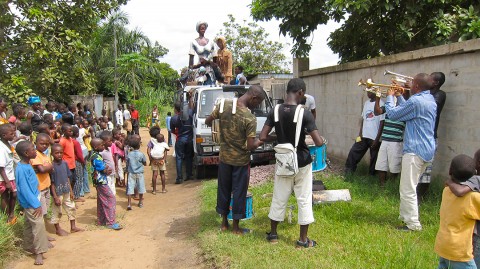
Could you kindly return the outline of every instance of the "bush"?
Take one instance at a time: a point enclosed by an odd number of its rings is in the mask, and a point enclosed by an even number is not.
[[[145,127],[150,120],[151,115],[154,105],[157,105],[159,114],[160,124],[162,128],[166,127],[165,123],[165,119],[169,110],[173,115],[173,101],[174,91],[162,90],[158,90],[150,87],[145,89],[145,93],[140,99],[133,101],[136,108],[139,112],[140,118],[140,126]]]
[[[6,224],[7,216],[3,214],[0,214],[0,268],[4,268],[8,260],[10,260],[14,257],[19,255],[20,251],[18,244],[22,236],[23,228],[23,217],[18,216],[18,219],[16,224],[12,226]]]

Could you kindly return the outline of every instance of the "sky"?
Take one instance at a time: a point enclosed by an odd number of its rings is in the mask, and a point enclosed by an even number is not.
[[[169,53],[160,61],[170,64],[173,69],[178,70],[188,65],[188,54],[190,41],[199,36],[195,28],[197,21],[207,21],[208,27],[205,36],[213,39],[223,27],[223,22],[228,21],[228,14],[233,14],[237,22],[252,21],[249,5],[252,0],[238,0],[234,1],[218,0],[211,0],[203,2],[188,0],[179,1],[153,0],[131,0],[121,9],[128,14],[130,23],[129,27],[139,29],[150,38],[152,42],[158,41],[163,46],[169,49]],[[327,45],[327,39],[330,33],[340,26],[337,22],[331,22],[326,25],[319,26],[310,39],[312,46],[310,53],[310,69],[334,65],[338,63],[338,55],[334,54]],[[264,27],[269,34],[269,39],[285,44],[284,54],[292,61],[292,57],[290,51],[293,39],[279,35],[278,20],[266,22],[257,22],[260,26]],[[199,7],[202,3],[207,5]]]

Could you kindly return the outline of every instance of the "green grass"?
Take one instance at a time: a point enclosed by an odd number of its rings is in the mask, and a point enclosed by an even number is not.
[[[21,255],[20,240],[23,235],[23,227],[24,221],[23,216],[19,216],[18,211],[16,214],[18,218],[16,224],[12,226],[6,224],[7,216],[3,214],[0,214],[0,268],[4,268],[8,262]]]
[[[402,223],[398,219],[399,196],[398,191],[398,180],[388,182],[384,190],[379,188],[375,177],[353,176],[346,182],[342,176],[330,176],[324,179],[320,172],[315,178],[323,180],[328,189],[349,189],[352,197],[352,202],[342,202],[314,206],[315,222],[309,227],[309,237],[317,241],[316,248],[297,250],[294,243],[298,239],[299,227],[296,223],[297,211],[294,209],[292,224],[285,221],[278,226],[279,244],[273,245],[265,241],[265,232],[269,231],[270,223],[268,215],[271,198],[262,198],[263,194],[273,192],[273,182],[249,189],[253,194],[255,217],[250,220],[242,221],[240,225],[255,230],[252,234],[241,237],[228,233],[219,232],[220,218],[215,211],[217,185],[216,180],[205,181],[201,193],[201,226],[198,237],[206,259],[212,267],[223,268],[407,268],[437,268],[438,258],[433,249],[439,222],[439,212],[441,189],[441,184],[432,184],[431,194],[420,208],[421,221],[424,229],[420,232],[401,232],[394,228]],[[293,195],[288,205],[296,205]]]

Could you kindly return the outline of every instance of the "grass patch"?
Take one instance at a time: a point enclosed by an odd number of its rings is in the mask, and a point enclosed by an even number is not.
[[[12,226],[6,224],[7,218],[6,214],[0,214],[0,268],[6,267],[7,263],[16,258],[22,255],[22,251],[20,247],[20,242],[23,235],[24,220],[23,216],[19,216],[18,211],[17,214],[18,219],[16,224]]]
[[[271,198],[262,198],[263,194],[273,192],[273,182],[249,189],[253,194],[255,217],[250,220],[242,221],[240,225],[254,230],[253,234],[241,237],[219,231],[221,219],[215,211],[217,184],[216,180],[204,181],[201,195],[201,228],[198,235],[206,259],[212,267],[223,268],[368,268],[437,268],[438,258],[433,249],[439,222],[439,211],[441,196],[441,184],[432,184],[431,194],[420,208],[420,217],[424,229],[420,232],[401,232],[394,228],[402,223],[398,219],[399,207],[398,180],[387,182],[385,189],[379,189],[377,177],[353,176],[346,181],[343,177],[333,175],[324,178],[320,172],[315,178],[323,180],[328,189],[349,189],[352,197],[352,201],[314,206],[315,222],[309,227],[309,237],[317,241],[318,246],[311,249],[295,250],[295,243],[299,235],[299,227],[296,223],[298,211],[293,211],[292,225],[285,221],[278,226],[279,244],[271,245],[265,239],[265,232],[269,231],[270,223],[268,215]],[[296,205],[296,199],[292,196],[288,205]]]

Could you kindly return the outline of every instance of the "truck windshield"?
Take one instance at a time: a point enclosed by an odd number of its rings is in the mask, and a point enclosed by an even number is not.
[[[235,94],[234,92],[225,92],[221,89],[217,90],[208,90],[202,91],[199,97],[198,103],[199,107],[198,117],[201,118],[205,118],[209,115],[210,115],[213,110],[214,105],[217,99],[226,98],[226,99],[230,99],[234,98]]]
[[[199,109],[198,118],[205,118],[210,115],[217,100],[222,98],[231,99],[235,97],[235,92],[224,92],[220,89],[218,90],[208,90],[202,91],[199,97]],[[257,117],[267,117],[271,107],[267,106],[265,99],[260,105],[250,111]]]

